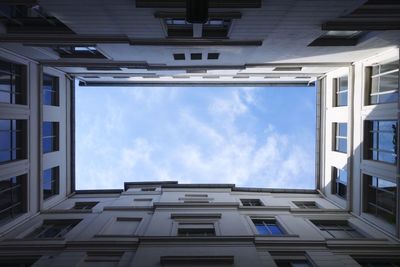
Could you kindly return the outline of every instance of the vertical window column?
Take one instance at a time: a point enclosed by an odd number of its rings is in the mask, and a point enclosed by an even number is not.
[[[334,123],[333,126],[335,135],[334,133],[335,140],[334,138],[334,151],[340,152],[343,153],[347,153],[347,123]]]
[[[335,91],[334,100],[334,106],[336,107],[347,106],[348,104],[348,77],[346,76],[341,76],[343,77],[335,78],[334,81],[334,87]]]

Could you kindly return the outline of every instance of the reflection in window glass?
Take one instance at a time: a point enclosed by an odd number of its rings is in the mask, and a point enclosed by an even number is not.
[[[398,101],[398,95],[399,87],[398,89],[399,77],[399,65],[398,61],[394,61],[386,64],[372,66],[370,69],[371,73],[371,79],[369,104],[393,103]]]
[[[45,74],[43,76],[43,103],[44,105],[57,106],[59,105],[58,100],[59,91],[58,84],[58,79],[59,78]]]
[[[390,181],[380,178],[368,175],[364,175],[364,179],[365,185],[364,194],[366,194],[365,199],[364,211],[371,214],[383,219],[392,224],[396,224],[396,198],[396,184]]]
[[[346,198],[347,192],[347,171],[344,169],[340,169],[333,167],[332,174],[332,182],[333,180],[332,187],[332,193],[337,195],[342,198]]]
[[[44,199],[48,199],[50,197],[58,194],[59,192],[59,167],[52,167],[54,168],[47,169],[43,171],[43,195]]]
[[[253,220],[253,222],[257,230],[260,235],[283,235],[284,233],[282,230],[278,225],[275,220]]]
[[[58,122],[43,122],[43,153],[47,153],[55,151],[59,150],[58,149],[58,132],[59,132],[58,128],[59,126]]]
[[[347,153],[347,123],[334,123],[335,138],[334,143],[334,150],[338,152]]]
[[[366,121],[365,127],[366,135],[366,143],[365,141],[366,149],[366,158],[378,161],[394,164],[397,162],[397,121],[379,121]]]
[[[24,83],[23,78],[24,80],[23,66],[14,64],[8,62],[0,61],[0,103],[13,104],[19,104],[26,105],[26,92]]]
[[[21,176],[12,177],[8,179],[0,181],[0,223],[8,219],[11,219],[25,212],[24,194],[25,190],[24,185],[26,177],[25,175],[19,175]]]
[[[335,83],[334,85],[335,87],[335,106],[338,107],[343,106],[347,106],[348,104],[348,78],[347,76],[344,76],[334,79]]]
[[[26,120],[0,120],[0,164],[12,161],[26,158]]]

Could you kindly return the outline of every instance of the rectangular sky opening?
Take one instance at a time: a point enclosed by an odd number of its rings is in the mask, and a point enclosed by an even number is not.
[[[175,180],[181,183],[232,183],[238,186],[277,188],[315,188],[316,87],[204,87],[81,87],[77,86],[75,99],[76,127],[75,160],[77,189],[89,189],[122,188],[124,182]]]

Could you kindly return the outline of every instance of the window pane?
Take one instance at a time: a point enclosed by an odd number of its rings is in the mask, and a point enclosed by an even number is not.
[[[22,202],[24,198],[23,197],[23,184],[25,181],[25,175],[20,175],[22,176],[12,177],[8,179],[0,181],[0,220],[6,219],[5,220],[13,218],[20,214],[24,212],[25,203]]]
[[[346,137],[347,135],[347,123],[340,123],[336,124],[338,125],[338,132],[339,136],[342,136]]]
[[[345,153],[347,152],[347,140],[345,139],[338,138],[337,140],[337,144],[336,151],[342,152]]]
[[[263,225],[262,224],[260,225],[261,224],[257,224],[255,225],[257,230],[260,235],[268,235],[269,233],[268,229]]]
[[[43,173],[43,195],[44,199],[46,199],[59,193],[59,167],[55,167],[53,168],[44,170]]]
[[[276,225],[274,225],[270,224],[269,226],[268,224],[268,227],[272,235],[279,235],[283,234],[283,233],[280,228]]]
[[[42,86],[43,94],[43,104],[46,105],[58,106],[58,79],[59,78],[45,74],[43,76],[43,88]]]
[[[337,94],[337,106],[347,106],[347,92],[343,93],[341,93]]]

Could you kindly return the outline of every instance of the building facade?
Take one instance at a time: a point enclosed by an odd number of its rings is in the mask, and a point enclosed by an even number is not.
[[[188,23],[185,1],[131,1],[117,0],[112,2],[47,0],[19,0],[15,1],[0,1],[0,187],[0,266],[202,266],[314,266],[400,266],[399,143],[399,83],[400,5],[395,1],[332,1],[256,0],[208,1],[207,21]],[[123,189],[79,191],[75,188],[74,159],[74,93],[77,86],[187,85],[284,86],[317,86],[316,169],[316,190],[242,188],[227,184],[179,184],[175,182],[126,182]]]

